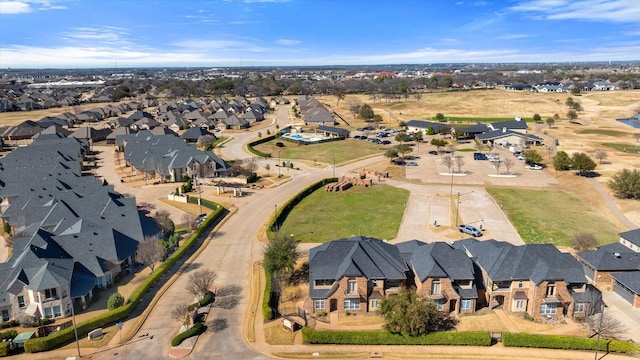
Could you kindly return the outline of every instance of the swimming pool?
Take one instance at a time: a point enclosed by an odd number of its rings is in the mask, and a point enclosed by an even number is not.
[[[617,121],[633,127],[636,128],[640,129],[640,120],[634,119],[619,119]]]
[[[307,143],[318,142],[324,140],[324,138],[320,137],[319,137],[315,134],[295,134],[287,133],[281,136],[284,138],[288,138],[289,139]]]

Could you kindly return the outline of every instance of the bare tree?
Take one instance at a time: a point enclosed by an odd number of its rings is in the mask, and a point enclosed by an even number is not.
[[[449,171],[450,174],[453,163],[453,161],[451,155],[447,154],[448,155],[443,156],[441,162],[442,164],[446,166]]]
[[[586,251],[596,247],[598,243],[597,239],[592,234],[588,233],[578,233],[573,236],[572,241],[574,248],[580,251]]]
[[[594,155],[594,158],[600,161],[598,162],[602,165],[602,161],[606,159],[608,156],[606,151],[602,150],[597,150]]]
[[[191,274],[190,274],[187,286],[187,290],[193,295],[197,297],[200,302],[208,290],[209,292],[209,287],[213,284],[217,276],[217,275],[214,271],[207,269],[202,269]]]
[[[451,144],[450,143],[447,147],[447,151],[451,154],[452,157],[457,149],[455,145]]]
[[[268,174],[270,174],[270,170],[271,168],[270,164],[266,164],[265,166],[265,170],[267,170]]]
[[[170,313],[172,318],[183,323],[185,323],[190,312],[188,308],[188,305],[184,304],[179,304],[174,306]]]
[[[618,338],[621,334],[627,331],[627,329],[618,319],[613,317],[614,316],[603,314],[602,312],[589,316],[587,320],[589,328],[589,336],[595,336],[599,332],[601,337],[605,339],[614,339]],[[602,318],[602,321],[599,320]]]
[[[494,164],[493,165],[496,170],[496,174],[499,174],[499,170],[502,164],[502,161],[496,161],[492,163]]]
[[[253,158],[250,159],[250,160],[246,162],[245,169],[250,173],[254,173],[258,169],[258,165],[257,161]]]
[[[175,229],[175,225],[173,221],[170,216],[169,212],[165,210],[161,210],[156,212],[155,219],[158,224],[162,230],[163,239],[166,239],[174,233]]]
[[[457,168],[457,172],[461,173],[461,168],[464,164],[464,160],[462,156],[459,155],[454,157],[454,161]]]
[[[136,256],[137,261],[143,264],[151,269],[153,273],[156,263],[161,260],[164,254],[164,250],[157,237],[153,236],[146,236],[143,242],[139,243],[137,251]]]
[[[513,159],[509,157],[506,157],[502,162],[504,165],[506,169],[507,174],[511,173],[510,172],[510,169],[513,165],[514,163]]]
[[[195,217],[192,215],[188,213],[184,213],[182,216],[182,223],[190,230],[194,230],[195,228]]]

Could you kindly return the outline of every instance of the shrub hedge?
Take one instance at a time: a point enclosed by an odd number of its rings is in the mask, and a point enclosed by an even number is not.
[[[278,208],[278,211],[269,227],[267,236],[272,237],[277,227],[276,224],[282,224],[285,219],[295,206],[308,196],[318,189],[321,188],[327,184],[336,182],[339,180],[336,178],[326,178],[309,186],[298,193],[293,197],[286,202],[283,206]]]
[[[219,206],[218,204],[209,200],[205,199],[201,199],[202,203],[203,206],[208,208],[212,210],[217,210]],[[199,197],[193,196],[189,196],[188,198],[188,202],[194,204],[198,204],[198,201]]]
[[[544,348],[574,350],[595,350],[597,339],[593,338],[584,338],[567,336],[547,335],[530,334],[520,333],[503,333],[502,340],[504,346],[513,347],[521,347]],[[598,346],[599,351],[620,353],[633,354],[640,354],[640,347],[634,343],[621,341],[601,339]]]
[[[492,341],[490,332],[436,332],[414,337],[401,335],[379,330],[371,331],[320,331],[306,327],[302,329],[303,342],[311,344],[338,344],[361,345],[460,345],[483,346],[490,346]]]
[[[9,342],[0,342],[0,357],[5,357],[9,355],[10,346]]]
[[[2,342],[4,340],[8,341],[11,340],[17,336],[18,334],[16,330],[11,330],[4,332],[0,333],[0,342]]]
[[[201,300],[195,303],[188,306],[188,311],[192,311],[197,308],[204,306],[208,304],[212,301],[214,295],[211,291],[207,291]]]
[[[275,134],[257,140],[249,143],[246,148],[252,153],[258,156],[266,158],[270,158],[272,154],[264,153],[255,149],[254,146],[273,140],[277,137],[276,136]]]
[[[177,250],[135,289],[125,305],[77,324],[78,336],[84,336],[89,332],[97,328],[104,327],[124,319],[129,316],[143,297],[191,248],[195,245],[205,229],[225,213],[226,209],[220,206],[213,213],[209,215],[203,223],[184,243],[181,247]],[[24,345],[25,352],[30,353],[48,351],[70,342],[75,339],[74,331],[73,327],[69,327],[46,337],[35,338],[27,340]]]
[[[266,278],[262,304],[262,309],[263,317],[264,321],[273,320],[274,316],[273,310],[270,305],[271,301],[272,283],[272,277],[270,272],[265,269],[265,278]]]
[[[177,346],[181,344],[185,339],[198,335],[202,334],[206,329],[206,328],[203,323],[198,322],[194,324],[194,326],[183,332],[178,334],[172,339],[171,344],[173,346]]]

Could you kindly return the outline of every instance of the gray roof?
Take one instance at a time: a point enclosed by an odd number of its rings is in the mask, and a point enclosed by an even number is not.
[[[191,127],[181,135],[180,136],[181,139],[188,140],[196,141],[197,140],[201,137],[205,135],[210,135],[215,137],[215,135],[203,128],[199,127]]]
[[[447,277],[454,281],[461,280],[474,280],[473,263],[463,250],[456,249],[446,243],[439,242],[433,243],[424,243],[413,250],[410,259],[410,264],[421,283],[428,278],[434,278]]]
[[[569,254],[560,252],[556,247],[550,244],[534,244],[517,246],[504,242],[499,242],[495,240],[489,240],[479,241],[475,239],[467,239],[454,242],[453,247],[466,250],[472,257],[475,263],[483,269],[492,281],[530,280],[537,284],[546,281],[564,281],[568,283],[587,283],[582,265]]]
[[[311,298],[323,298],[330,295],[330,290],[313,288],[314,280],[333,280],[337,281],[346,276],[360,276],[370,279],[406,280],[406,273],[409,269],[397,248],[393,245],[377,239],[359,236],[346,239],[342,239],[328,242],[311,249],[309,253],[310,282]]]
[[[640,295],[640,271],[636,271],[632,272],[616,273],[611,275],[614,280],[630,290],[637,295]]]
[[[502,128],[513,129],[526,130],[528,126],[525,120],[510,120],[512,121],[495,122],[490,124],[490,127],[494,129],[504,129]]]
[[[640,270],[640,253],[635,252],[619,243],[614,243],[602,246],[597,249],[598,250],[579,253],[577,256],[594,269],[600,271],[627,271]]]
[[[435,133],[440,133],[441,129],[445,128],[449,128],[450,126],[445,123],[433,122],[426,121],[420,120],[411,120],[406,123],[407,128],[408,127],[414,127],[426,130],[430,127],[432,127]]]
[[[342,137],[348,137],[349,133],[349,131],[348,130],[335,127],[331,127],[323,125],[319,125],[316,129],[318,131],[326,132],[328,133],[332,133]]]
[[[628,231],[619,233],[619,236],[625,239],[634,244],[638,247],[640,247],[640,228]]]
[[[526,134],[518,132],[508,129],[500,129],[496,130],[490,131],[484,133],[478,134],[477,133],[476,138],[482,141],[500,139],[509,136],[515,136],[524,138],[533,141],[538,142],[542,142],[545,140],[540,137],[530,134]],[[464,131],[464,129],[461,130]]]

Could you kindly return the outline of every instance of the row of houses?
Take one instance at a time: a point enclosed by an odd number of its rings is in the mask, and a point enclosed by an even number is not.
[[[442,134],[455,133],[461,138],[473,138],[484,144],[499,145],[505,146],[510,145],[518,145],[524,148],[534,145],[539,145],[543,143],[544,139],[538,136],[527,133],[528,125],[522,118],[516,117],[514,120],[501,122],[487,123],[489,124],[479,123],[472,125],[466,125],[456,126],[445,123],[416,120],[411,120],[407,122],[406,127],[408,133],[423,132],[425,135],[432,131],[436,134]]]
[[[382,299],[395,294],[403,287],[414,288],[421,297],[433,300],[439,310],[454,313],[472,313],[482,308],[501,308],[505,311],[515,313],[527,313],[537,319],[544,318],[583,317],[589,315],[600,300],[600,293],[594,286],[589,285],[581,264],[568,253],[563,253],[551,244],[538,244],[517,246],[494,240],[479,241],[474,238],[447,243],[426,243],[415,240],[394,244],[368,237],[353,237],[329,242],[311,249],[309,253],[309,294],[314,312],[375,312],[379,307]]]
[[[581,83],[576,83],[548,82],[531,85],[522,83],[506,84],[504,89],[512,91],[526,91],[549,92],[570,92],[573,88],[577,87],[582,91],[610,91],[616,89],[616,85],[603,80],[597,80],[597,81]]]
[[[136,251],[145,234],[135,200],[119,194],[109,185],[104,185],[92,176],[81,176],[82,162],[89,145],[81,140],[53,135],[43,135],[34,140],[31,145],[17,148],[0,160],[0,208],[3,223],[9,224],[13,238],[11,253],[6,262],[0,264],[0,317],[2,321],[17,320],[26,314],[38,319],[43,318],[55,319],[71,315],[72,307],[85,308],[93,300],[96,289],[110,286],[118,274],[133,264]]]

